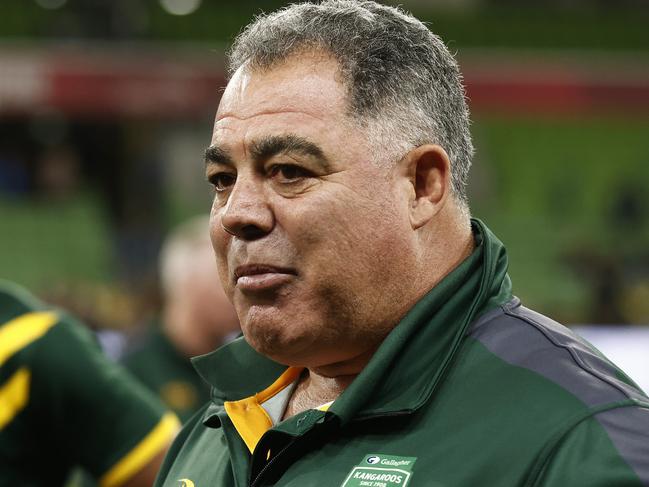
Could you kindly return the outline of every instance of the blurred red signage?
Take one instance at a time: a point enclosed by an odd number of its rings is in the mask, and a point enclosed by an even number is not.
[[[208,115],[214,113],[222,89],[226,82],[222,54],[205,53],[198,57],[186,55],[191,49],[166,52],[159,49],[121,48],[98,49],[94,46],[87,49],[58,49],[51,51],[6,47],[0,50],[0,114],[25,114],[54,109],[72,116],[157,118],[174,119]],[[479,53],[474,52],[460,58],[471,108],[475,112],[532,113],[565,114],[599,112],[649,113],[649,63],[618,57],[603,63],[597,59],[584,60],[577,56],[553,59],[551,54],[540,59],[534,57],[521,59],[521,54]]]
[[[0,113],[26,113],[55,109],[72,116],[125,117],[184,118],[214,113],[225,79],[221,57],[215,54],[212,59],[194,60],[181,56],[151,54],[144,52],[96,52],[91,51],[57,52],[50,56],[44,53],[0,51]]]

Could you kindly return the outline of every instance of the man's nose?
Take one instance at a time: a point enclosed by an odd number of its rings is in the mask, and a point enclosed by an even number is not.
[[[265,198],[262,184],[258,184],[253,181],[248,181],[238,178],[229,196],[228,201],[221,215],[221,225],[227,233],[244,240],[253,240],[258,239],[269,233],[274,225],[274,216]]]

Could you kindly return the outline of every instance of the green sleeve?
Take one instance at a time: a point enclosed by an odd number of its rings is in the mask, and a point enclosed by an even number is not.
[[[640,487],[649,484],[649,407],[637,405],[610,409],[591,416],[577,424],[561,441],[548,458],[537,479],[530,484],[536,487]]]
[[[207,403],[194,414],[188,421],[183,424],[183,427],[176,437],[174,441],[169,449],[161,466],[154,484],[154,487],[162,487],[170,470],[186,441],[203,417],[207,408],[209,407],[209,403]]]
[[[122,368],[105,357],[89,331],[66,317],[46,335],[33,350],[33,385],[34,403],[43,405],[43,417],[47,417],[55,439],[67,449],[67,455],[71,461],[79,464],[100,479],[117,467],[145,441],[153,435],[159,446],[149,443],[146,453],[139,449],[139,457],[136,461],[143,465],[169,441],[175,431],[166,420],[166,428],[173,431],[160,431],[160,426],[163,422],[164,409],[161,403],[138,383]]]

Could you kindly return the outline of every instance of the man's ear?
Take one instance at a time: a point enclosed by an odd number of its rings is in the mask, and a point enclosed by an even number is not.
[[[409,207],[411,226],[415,229],[422,227],[442,209],[450,192],[450,163],[448,155],[441,146],[433,144],[427,144],[418,147],[409,152],[402,161],[411,185],[411,198]]]

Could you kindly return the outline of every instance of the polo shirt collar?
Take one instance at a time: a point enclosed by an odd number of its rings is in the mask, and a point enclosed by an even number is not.
[[[265,389],[277,379],[288,367],[273,361],[255,351],[244,339],[240,337],[211,353],[192,358],[192,363],[199,374],[211,387],[211,397],[214,402],[221,403],[226,400],[231,401],[241,400]]]

